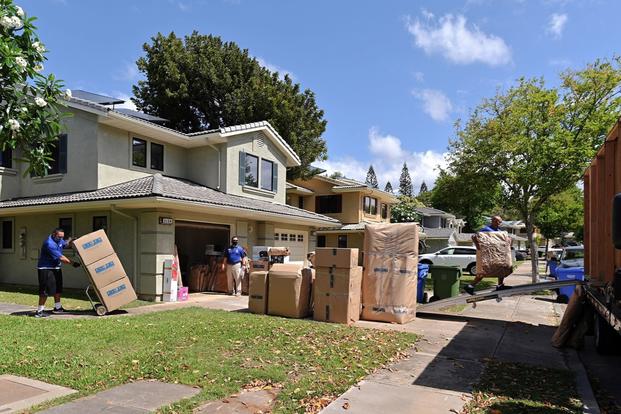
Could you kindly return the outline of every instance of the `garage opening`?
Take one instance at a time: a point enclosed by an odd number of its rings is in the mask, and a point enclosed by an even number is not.
[[[226,225],[184,221],[175,221],[175,243],[177,247],[183,284],[190,287],[192,291],[200,291],[209,290],[210,286],[199,283],[190,280],[192,269],[202,265],[204,273],[217,274],[219,265],[221,267],[223,251],[228,247],[230,239],[230,227]]]

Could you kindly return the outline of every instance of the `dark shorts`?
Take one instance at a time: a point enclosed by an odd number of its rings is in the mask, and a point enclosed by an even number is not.
[[[62,269],[38,269],[39,293],[40,296],[53,296],[56,294],[61,294],[63,289]]]

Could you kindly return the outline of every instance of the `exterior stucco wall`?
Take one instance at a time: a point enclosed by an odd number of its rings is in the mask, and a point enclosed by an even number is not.
[[[92,167],[97,165],[98,148],[97,141],[98,128],[96,116],[82,111],[70,110],[73,115],[64,121],[67,133],[67,173],[43,177],[37,177],[23,176],[27,166],[20,164],[21,196],[32,196],[59,193],[70,191],[92,190],[97,188],[97,169]]]
[[[119,129],[104,125],[99,125],[99,133],[97,142],[98,152],[98,184],[100,188],[124,182],[143,177],[147,175],[158,173],[174,177],[187,178],[186,153],[185,149],[171,144],[163,143],[145,136],[133,134]],[[150,143],[152,142],[164,145],[164,171],[136,167],[131,164],[131,140],[134,137],[147,140],[147,166],[149,166],[150,154]]]
[[[281,153],[267,136],[260,132],[255,132],[229,137],[226,150],[226,161],[227,171],[224,175],[226,178],[226,189],[227,193],[271,201],[285,205],[286,197],[286,170],[285,166],[286,160],[285,155]],[[242,151],[276,163],[278,169],[277,192],[269,192],[262,190],[257,191],[253,188],[239,185],[239,153]],[[260,174],[260,162],[259,164],[259,176]]]
[[[220,154],[216,149],[208,146],[187,150],[187,178],[190,180],[217,190],[219,185],[220,191],[226,192],[226,172],[222,167],[226,160],[226,157],[224,145],[220,144],[214,147],[220,150]],[[219,177],[218,173],[219,157],[221,157],[221,161],[220,166],[222,170]]]

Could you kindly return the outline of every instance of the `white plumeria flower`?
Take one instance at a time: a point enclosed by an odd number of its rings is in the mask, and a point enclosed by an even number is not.
[[[38,41],[37,41],[33,43],[33,47],[38,53],[42,53],[46,50],[44,45]]]
[[[34,70],[37,72],[39,72],[43,71],[44,68],[43,65],[39,65],[41,64],[34,66]]]
[[[19,17],[15,16],[13,16],[10,18],[12,22],[12,27],[15,29],[21,28],[23,25],[22,21]]]
[[[24,68],[26,68],[27,64],[27,60],[20,56],[19,56],[15,58],[15,63],[23,69]]]
[[[72,91],[70,89],[66,89],[64,93],[65,98],[72,98]]]
[[[9,119],[9,121],[8,122],[11,130],[16,131],[20,129],[20,124],[18,120],[13,119]]]
[[[25,113],[28,112],[28,108],[26,107],[21,107],[21,112]]]
[[[4,17],[0,18],[0,25],[4,27],[6,29],[12,28],[13,26],[13,22],[11,18],[7,16],[2,16]]]
[[[44,99],[40,97],[36,97],[35,100],[35,104],[40,107],[44,107],[48,104],[47,103]]]
[[[18,17],[23,18],[24,16],[24,12],[22,8],[18,6],[16,6],[16,12],[17,16],[20,16]]]

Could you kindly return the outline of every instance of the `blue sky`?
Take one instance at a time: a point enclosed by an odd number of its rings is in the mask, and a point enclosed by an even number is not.
[[[405,1],[315,0],[311,1],[263,0],[117,0],[95,1],[73,0],[24,0],[16,2],[30,14],[38,17],[39,34],[49,51],[45,71],[55,73],[70,88],[88,90],[125,98],[131,94],[131,87],[140,77],[133,62],[142,54],[142,44],[157,32],[187,34],[194,30],[236,42],[271,69],[289,72],[302,86],[313,90],[329,124],[323,137],[328,141],[329,161],[317,164],[331,171],[338,170],[353,178],[364,179],[369,164],[373,163],[382,186],[387,179],[396,185],[403,161],[407,161],[416,187],[423,180],[431,183],[454,130],[453,124],[484,98],[509,85],[520,76],[544,76],[551,84],[557,81],[559,72],[567,68],[579,68],[598,57],[609,57],[619,51],[619,35],[614,31],[615,17],[621,13],[621,2],[593,0],[519,0]]]

